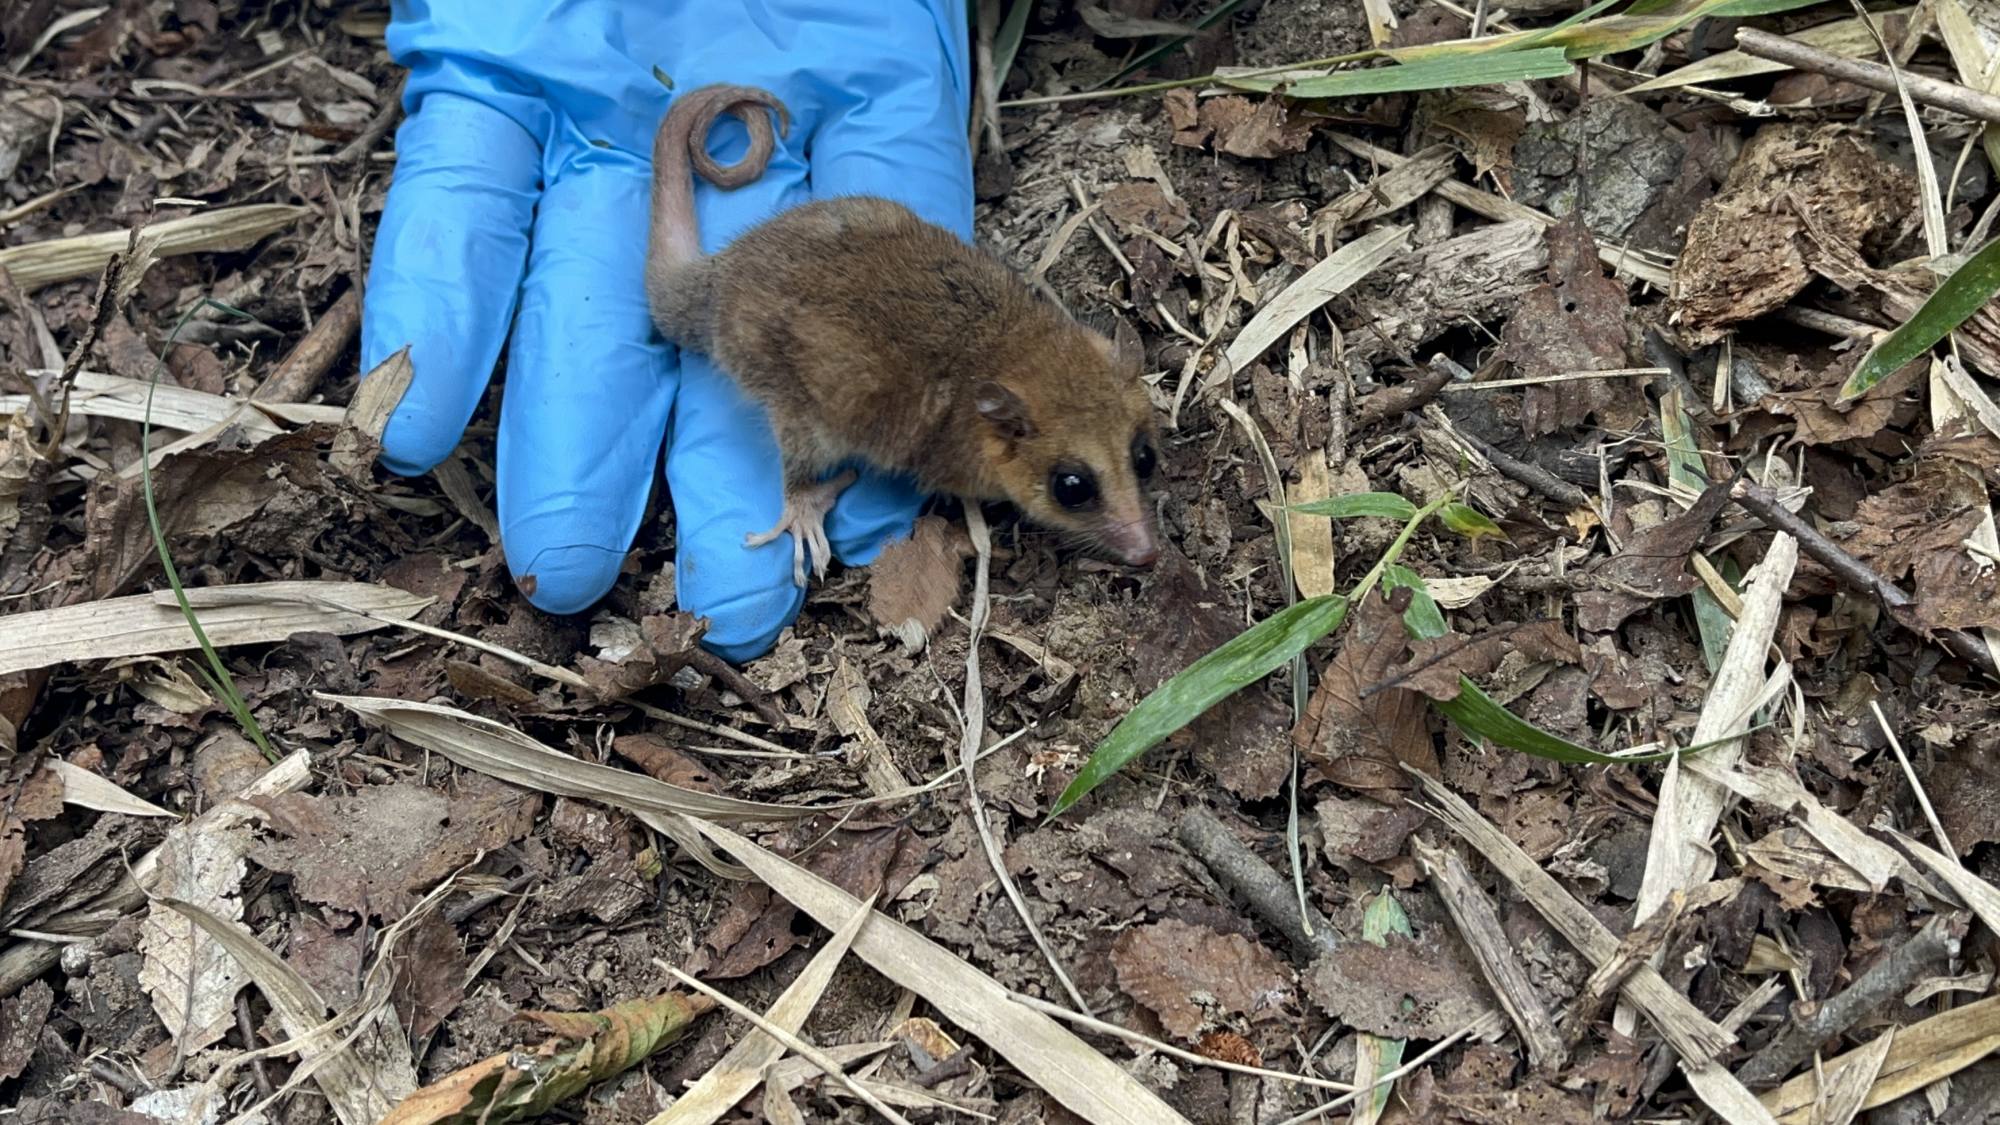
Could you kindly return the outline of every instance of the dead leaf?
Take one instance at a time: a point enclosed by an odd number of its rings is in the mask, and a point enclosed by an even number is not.
[[[1388,1038],[1435,1040],[1458,1032],[1494,1008],[1487,988],[1463,947],[1454,939],[1445,944],[1435,927],[1416,940],[1390,933],[1383,945],[1357,941],[1343,944],[1334,952],[1317,959],[1303,981],[1308,996],[1327,1014],[1361,1031]]]
[[[624,1072],[681,1037],[697,1018],[716,1005],[705,996],[666,993],[648,999],[632,1001],[593,1013],[520,1012],[516,1019],[540,1025],[552,1034],[535,1048],[519,1048],[483,1059],[411,1094],[380,1121],[380,1125],[495,1125],[535,1118],[597,1082]]]
[[[1310,141],[1313,123],[1306,119],[1292,119],[1282,98],[1266,98],[1255,101],[1240,95],[1227,95],[1201,100],[1197,107],[1191,91],[1179,90],[1171,92],[1166,100],[1171,121],[1175,124],[1174,144],[1198,147],[1212,142],[1215,150],[1242,158],[1259,159],[1304,151]],[[1175,98],[1172,94],[1187,94],[1186,98]]]
[[[1447,702],[1457,698],[1461,689],[1460,676],[1479,682],[1491,674],[1509,653],[1518,653],[1527,660],[1575,664],[1581,660],[1581,651],[1560,621],[1539,621],[1516,626],[1500,626],[1476,636],[1449,635],[1410,642],[1410,658],[1403,667],[1390,673],[1391,681],[1437,700]]]
[[[1626,328],[1631,308],[1624,283],[1605,275],[1594,240],[1575,215],[1546,231],[1549,254],[1548,282],[1527,292],[1502,333],[1502,354],[1516,378],[1547,378],[1573,372],[1627,367]],[[1623,429],[1637,425],[1646,414],[1646,403],[1630,379],[1581,379],[1537,384],[1524,389],[1521,412],[1523,433],[1534,439],[1594,419],[1606,428]]]
[[[1320,774],[1344,786],[1386,800],[1410,784],[1401,770],[1405,765],[1436,777],[1440,767],[1426,720],[1427,711],[1421,696],[1406,687],[1392,684],[1396,668],[1402,663],[1408,644],[1398,608],[1377,591],[1349,615],[1340,650],[1325,671],[1294,734],[1294,743]]]
[[[53,990],[46,981],[37,980],[30,983],[15,995],[0,1001],[0,1082],[8,1082],[20,1076],[25,1070],[37,1047],[54,1002]]]
[[[585,656],[577,657],[577,667],[594,692],[602,699],[617,699],[671,680],[693,657],[707,626],[706,622],[682,612],[649,615],[639,622],[639,645],[615,661]]]
[[[1588,633],[1607,633],[1652,604],[1689,593],[1701,583],[1688,566],[1688,555],[1708,532],[1727,501],[1727,487],[1720,485],[1708,488],[1686,512],[1629,536],[1620,553],[1591,565],[1587,572],[1598,586],[1576,594],[1578,630]]]
[[[1112,945],[1111,958],[1121,990],[1156,1013],[1168,1032],[1191,1042],[1208,1029],[1241,1020],[1252,1022],[1285,1018],[1295,993],[1290,973],[1278,958],[1262,945],[1235,934],[1224,934],[1172,919],[1124,930]]]
[[[215,1044],[235,1026],[235,996],[250,979],[248,972],[223,945],[182,914],[157,902],[149,902],[139,941],[145,959],[138,976],[161,1021],[179,1042],[179,1049],[191,1053]],[[216,916],[232,921],[242,920],[241,888],[251,841],[247,829],[195,831],[179,826],[169,831],[160,849],[158,892],[200,906]]]
[[[1862,499],[1852,521],[1845,521],[1834,531],[1837,542],[1893,583],[1913,576],[1916,618],[1933,628],[1972,628],[2000,625],[2000,567],[1971,553],[1965,545],[1985,519],[1989,504],[1986,483],[1979,472],[1956,459],[1920,459],[1911,478]]]
[[[869,568],[868,612],[883,632],[896,636],[910,653],[919,650],[962,594],[964,561],[974,553],[963,528],[934,515],[927,515],[918,520],[909,538],[890,543]]]
[[[536,795],[501,782],[469,776],[450,799],[428,788],[406,783],[362,788],[348,795],[324,797],[292,793],[260,801],[280,838],[258,843],[251,854],[261,866],[292,874],[296,892],[302,897],[353,913],[395,920],[405,915],[423,891],[483,850],[490,850],[522,838],[530,829],[541,800]]]

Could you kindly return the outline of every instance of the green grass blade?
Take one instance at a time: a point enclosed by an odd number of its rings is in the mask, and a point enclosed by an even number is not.
[[[1380,517],[1407,521],[1416,515],[1417,507],[1405,498],[1395,493],[1370,492],[1339,496],[1292,506],[1290,510],[1302,514],[1334,518]]]
[[[1839,398],[1844,401],[1859,397],[1897,370],[1927,352],[2000,292],[2000,237],[1986,243],[1943,281],[1909,320],[1873,345],[1844,385]]]
[[[1374,68],[1348,70],[1290,82],[1274,78],[1224,78],[1221,83],[1239,89],[1260,92],[1282,91],[1286,96],[1303,99],[1366,96],[1412,91],[1457,88],[1567,76],[1574,69],[1561,47],[1446,56]]]
[[[275,763],[279,758],[242,698],[231,675],[205,632],[187,597],[170,552],[157,510],[150,458],[151,417],[155,391],[166,361],[163,356],[157,357],[148,388],[141,425],[142,493],[150,533],[167,579],[182,613],[209,667],[200,669],[206,682],[267,760]],[[250,320],[247,314],[219,302],[203,299],[184,312],[169,335],[166,346],[170,348],[177,342],[179,333],[196,311],[208,305]]]
[[[1120,769],[1230,695],[1279,668],[1317,640],[1341,626],[1347,613],[1348,602],[1336,594],[1301,601],[1231,638],[1164,683],[1138,703],[1100,743],[1083,769],[1058,798],[1049,818],[1058,816]]]
[[[999,90],[1004,86],[1025,36],[1025,28],[1036,0],[1014,0],[1003,21],[996,32],[993,46],[994,90]],[[999,4],[1000,0],[980,0]]]

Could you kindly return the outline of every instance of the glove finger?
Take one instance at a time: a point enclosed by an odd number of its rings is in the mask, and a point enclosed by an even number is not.
[[[811,139],[811,192],[816,199],[858,194],[890,198],[970,241],[972,229],[973,189],[968,133],[970,71],[967,60],[964,4],[953,0],[933,0],[921,4],[854,6],[845,18],[867,22],[870,40],[896,46],[869,57],[867,68],[817,74],[823,115]]]
[[[362,342],[363,370],[369,370],[409,345],[413,380],[385,430],[382,462],[392,471],[409,476],[426,471],[451,453],[484,392],[506,336],[525,262],[540,177],[540,147],[532,136],[508,116],[468,98],[434,92],[426,96],[397,132],[398,161],[374,244],[364,299]]]
[[[498,514],[509,567],[533,604],[552,613],[577,613],[598,600],[612,587],[641,520],[678,381],[672,353],[653,332],[643,280],[650,181],[643,162],[607,156],[564,168],[543,195],[510,354],[497,449]]]

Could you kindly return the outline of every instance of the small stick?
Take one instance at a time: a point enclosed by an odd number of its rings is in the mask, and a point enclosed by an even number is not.
[[[1181,1059],[1194,1065],[1221,1069],[1235,1073],[1341,1092],[1351,1092],[1356,1087],[1348,1083],[1256,1067],[1198,1054],[1111,1023],[1080,1014],[1044,1000],[1016,992],[1009,996],[1013,1001],[1058,1019],[1141,1046],[1147,1049]]]
[[[1822,1042],[1846,1032],[1885,1001],[1903,993],[1915,979],[1937,961],[1956,954],[1959,942],[1969,923],[1965,916],[1935,915],[1921,930],[1862,974],[1849,988],[1823,1002],[1801,1001],[1793,1005],[1792,1018],[1784,1023],[1771,1042],[1741,1066],[1736,1075],[1747,1087],[1774,1084],[1807,1061]]]
[[[1909,610],[1915,599],[1842,549],[1802,518],[1784,508],[1772,492],[1747,480],[1739,480],[1731,490],[1732,499],[1770,527],[1795,537],[1801,549],[1853,589],[1872,594],[1902,623],[1901,611]],[[1982,638],[1958,629],[1938,629],[1930,633],[1942,646],[1990,678],[2000,681],[2000,669]]]
[[[1457,855],[1414,838],[1410,841],[1416,858],[1424,868],[1497,997],[1523,1039],[1531,1065],[1538,1072],[1550,1075],[1562,1069],[1568,1053],[1544,1004],[1527,977],[1505,933],[1492,902]]]
[[[1579,487],[1564,480],[1538,465],[1515,458],[1473,434],[1454,427],[1455,434],[1489,461],[1497,471],[1548,498],[1571,509],[1592,508],[1589,496]]]
[[[1338,939],[1330,922],[1310,907],[1311,917],[1305,918],[1291,883],[1240,842],[1229,829],[1203,807],[1189,807],[1178,823],[1176,839],[1228,889],[1245,900],[1253,913],[1286,937],[1301,956],[1309,958],[1331,953],[1338,947]]]
[[[686,985],[751,1023],[754,1027],[811,1063],[888,1121],[910,1125],[907,1119],[888,1106],[851,1076],[832,1057],[744,1005],[671,965],[656,961],[658,965]]]
[[[1846,58],[1750,27],[1737,30],[1736,43],[1745,53],[1892,95],[1898,91],[1895,72],[1885,64]],[[1903,72],[1903,86],[1912,100],[1979,120],[2000,123],[2000,97],[1963,86],[1911,72]]]
[[[1355,400],[1352,409],[1351,430],[1357,432],[1385,419],[1418,409],[1435,397],[1453,378],[1454,373],[1450,366],[1433,363],[1417,376],[1396,387],[1379,390],[1372,394]]]
[[[359,329],[361,317],[361,295],[358,288],[350,287],[326,311],[286,357],[280,361],[269,376],[249,395],[253,401],[271,403],[301,403],[313,393],[319,382],[332,367]]]
[[[1890,745],[1905,777],[1911,787],[1932,830],[1939,849],[1948,855],[1956,857],[1960,854],[1953,845],[1939,819],[1924,787],[1918,778],[1894,730],[1876,700],[1871,699],[1869,705],[1875,719]]]

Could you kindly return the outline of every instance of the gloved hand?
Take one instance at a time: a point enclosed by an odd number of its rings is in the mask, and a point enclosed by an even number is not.
[[[779,457],[764,413],[702,355],[676,353],[652,329],[643,281],[653,136],[671,98],[655,69],[683,91],[719,81],[768,87],[789,105],[793,126],[759,181],[727,193],[700,183],[695,195],[704,244],[711,251],[778,210],[816,198],[864,193],[891,198],[969,239],[972,193],[967,135],[969,84],[964,0],[395,0],[387,36],[391,55],[410,70],[394,178],[376,239],[364,302],[363,371],[410,345],[414,380],[385,430],[383,464],[402,475],[423,473],[451,454],[485,389],[504,341],[510,344],[497,444],[497,509],[508,567],[533,604],[554,614],[583,611],[609,591],[639,526],[662,439],[678,534],[676,587],[682,609],[710,619],[709,647],[733,661],[763,653],[803,603],[787,538],[750,550],[742,539],[775,523],[782,507]],[[906,479],[866,474],[842,496],[825,525],[838,557],[852,566],[871,561],[886,541],[907,534],[921,497]],[[724,117],[709,147],[725,164],[742,155],[748,140],[740,122]]]

